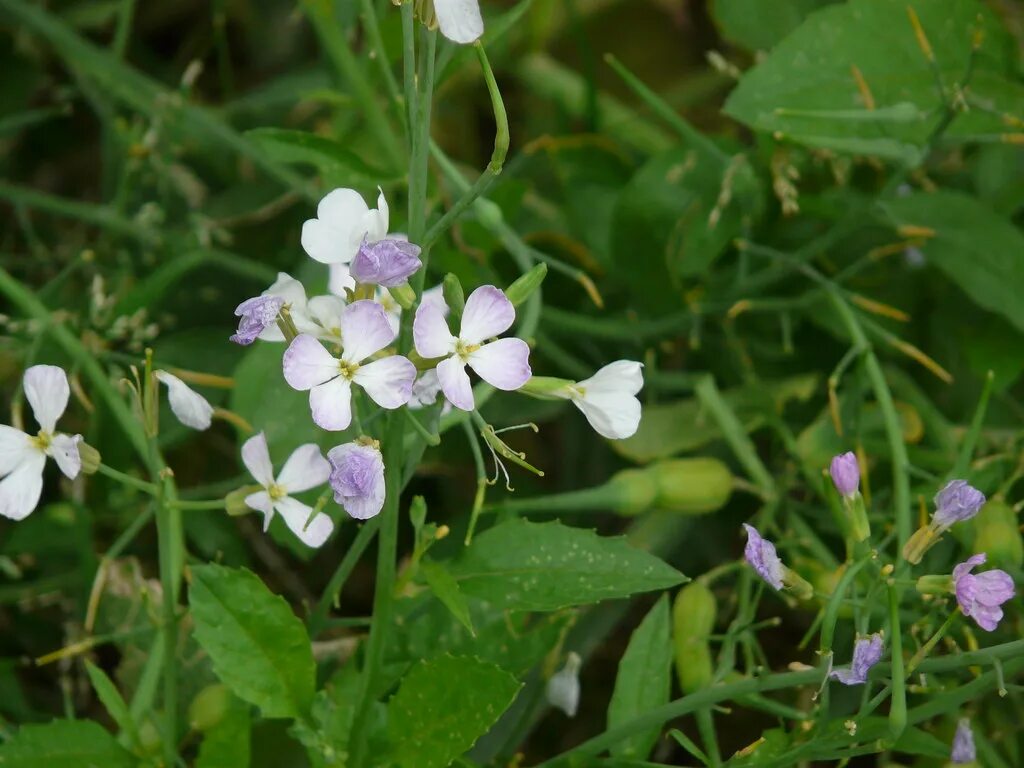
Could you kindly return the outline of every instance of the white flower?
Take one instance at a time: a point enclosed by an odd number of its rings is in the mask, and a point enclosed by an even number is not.
[[[605,366],[588,379],[578,382],[555,394],[571,400],[585,416],[593,428],[602,436],[609,439],[626,439],[637,432],[641,416],[641,403],[635,396],[643,387],[642,364],[634,361],[620,360]]]
[[[264,433],[260,432],[246,441],[241,450],[242,460],[248,470],[263,489],[246,497],[245,502],[247,506],[264,514],[264,532],[268,528],[275,512],[281,515],[288,527],[302,542],[311,547],[321,547],[331,534],[335,525],[330,517],[323,513],[318,513],[310,520],[313,508],[291,497],[290,493],[297,493],[313,488],[326,482],[330,474],[330,466],[317,445],[310,443],[298,447],[286,461],[279,475],[275,478]]]
[[[570,652],[568,656],[564,667],[549,679],[546,690],[547,699],[551,705],[560,709],[569,717],[574,717],[577,711],[581,691],[578,675],[582,659],[574,652]]]
[[[179,421],[191,428],[202,431],[210,427],[214,409],[204,397],[192,389],[179,378],[163,370],[157,370],[154,374],[157,380],[167,385],[169,402],[172,411]]]
[[[479,0],[434,0],[434,8],[440,30],[445,37],[453,42],[465,44],[472,43],[481,37],[484,31],[484,27],[479,4]]]
[[[307,220],[303,225],[301,235],[301,245],[311,258],[325,264],[347,264],[352,261],[363,241],[375,242],[387,236],[389,223],[389,211],[384,194],[380,191],[376,209],[369,209],[361,195],[353,189],[339,188],[327,194],[320,202],[317,209],[317,218]]]
[[[0,424],[0,479],[0,515],[15,520],[22,520],[35,509],[41,494],[44,468],[47,456],[53,458],[61,472],[73,480],[82,468],[78,447],[81,435],[68,435],[55,432],[56,423],[67,407],[70,391],[66,373],[59,367],[47,365],[35,365],[26,370],[23,380],[24,391],[40,429],[35,437],[9,426]]]

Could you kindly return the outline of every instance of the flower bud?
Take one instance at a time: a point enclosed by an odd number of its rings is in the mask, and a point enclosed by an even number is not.
[[[518,306],[525,302],[541,285],[547,275],[547,265],[540,262],[513,282],[506,291],[506,296],[514,306]]]
[[[687,458],[659,461],[649,466],[648,471],[653,475],[657,491],[655,506],[663,510],[693,515],[713,512],[724,506],[730,497],[733,489],[733,476],[725,464],[715,458]]]
[[[657,494],[657,488],[654,477],[647,469],[626,469],[615,474],[605,486],[610,509],[618,514],[626,516],[635,516],[653,507]]]
[[[1015,568],[1020,568],[1024,563],[1024,547],[1016,513],[1005,501],[992,499],[986,503],[973,521],[976,535],[973,547],[975,551],[986,553],[994,565]]]
[[[194,730],[202,732],[208,731],[219,724],[223,719],[229,707],[231,694],[224,684],[213,684],[201,689],[189,705],[188,716],[190,727]]]
[[[850,452],[835,456],[832,460],[829,471],[833,482],[839,494],[845,498],[851,497],[858,492],[860,476],[859,464],[856,455]]]
[[[87,443],[83,440],[78,442],[77,446],[81,463],[80,472],[87,475],[96,474],[101,463],[101,456],[98,450]]]
[[[454,322],[458,322],[464,309],[465,299],[463,288],[460,281],[457,276],[452,273],[447,273],[442,282],[442,293],[445,303],[449,309],[451,318]]]

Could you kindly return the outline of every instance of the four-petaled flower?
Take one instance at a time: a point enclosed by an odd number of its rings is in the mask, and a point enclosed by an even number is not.
[[[496,388],[508,391],[518,389],[530,378],[529,347],[523,339],[505,338],[485,343],[486,339],[497,336],[510,328],[515,318],[515,309],[503,292],[494,286],[487,285],[476,289],[466,301],[458,337],[451,334],[443,313],[436,303],[421,303],[416,313],[413,332],[416,351],[424,358],[446,358],[437,364],[436,369],[442,390],[449,401],[461,410],[472,411],[475,405],[470,379],[464,368],[468,365],[483,379]]]
[[[364,241],[372,243],[387,237],[389,222],[389,210],[384,194],[380,190],[376,209],[369,209],[363,198],[357,191],[347,188],[338,188],[329,193],[318,203],[317,218],[307,220],[303,225],[301,235],[301,245],[311,258],[324,264],[346,264],[352,261]]]
[[[609,439],[626,439],[637,432],[641,416],[641,405],[636,395],[643,387],[642,363],[620,359],[603,367],[589,378],[569,386],[556,394],[570,399],[585,416],[592,427],[602,436]]]
[[[183,424],[197,430],[207,430],[211,425],[214,409],[204,397],[192,389],[179,378],[163,370],[157,370],[154,374],[155,378],[167,386],[169,403],[173,413]]]
[[[372,301],[362,299],[346,306],[339,317],[339,330],[343,351],[340,358],[335,358],[313,335],[301,334],[294,339],[284,354],[283,363],[284,377],[289,385],[300,391],[310,391],[310,405],[314,422],[324,429],[338,431],[346,429],[352,420],[351,389],[353,382],[362,387],[374,402],[387,409],[397,408],[409,401],[416,372],[415,366],[403,356],[392,355],[367,363],[362,361],[388,346],[396,337],[382,306]]]
[[[856,455],[852,452],[848,452],[836,456],[832,459],[829,470],[834,486],[841,496],[848,498],[852,497],[858,492],[860,476],[859,464]]]
[[[313,512],[312,507],[293,498],[290,494],[303,492],[326,482],[330,473],[330,466],[315,443],[305,444],[295,449],[275,479],[265,434],[260,432],[246,441],[241,448],[242,461],[255,480],[262,486],[262,490],[246,496],[245,505],[264,514],[264,532],[268,528],[275,512],[280,514],[291,531],[308,547],[320,547],[331,535],[334,525],[330,517],[320,511],[310,519]]]
[[[22,520],[34,510],[41,495],[45,462],[48,456],[53,458],[61,472],[73,480],[82,468],[78,445],[82,436],[55,433],[56,423],[67,407],[70,390],[65,370],[52,365],[35,365],[25,371],[23,379],[24,392],[40,428],[36,435],[32,436],[10,426],[0,424],[0,515],[15,520]]]
[[[483,35],[484,27],[479,4],[479,0],[434,0],[434,9],[440,31],[448,39],[456,43],[465,44],[474,42]]]
[[[852,660],[850,667],[832,670],[830,676],[841,683],[850,686],[866,683],[869,670],[880,660],[883,652],[883,638],[879,632],[865,637],[858,638],[855,642]]]
[[[1001,604],[1011,599],[1015,593],[1013,578],[1003,570],[995,569],[977,574],[970,573],[973,568],[986,562],[987,554],[979,553],[954,567],[952,576],[955,595],[963,614],[972,618],[983,629],[990,632],[995,630],[1003,615]]]
[[[748,524],[743,525],[748,537],[745,549],[745,558],[758,574],[765,581],[776,590],[781,590],[783,586],[784,567],[778,555],[774,544],[760,535],[756,528]]]
[[[976,751],[972,729],[968,718],[961,718],[958,722],[953,741],[950,758],[951,762],[955,764],[967,764],[976,762]]]
[[[932,518],[932,523],[942,531],[947,529],[955,523],[973,518],[980,510],[986,501],[985,495],[964,480],[952,480],[944,486],[934,498],[936,510]]]
[[[357,283],[372,284],[393,288],[401,285],[423,265],[419,257],[421,250],[419,246],[402,239],[388,238],[373,243],[363,242],[350,266],[350,275]]]
[[[354,518],[362,520],[374,517],[381,511],[385,498],[385,483],[383,458],[376,445],[360,441],[337,446],[329,451],[327,457],[331,468],[329,483],[334,492],[335,500]]]

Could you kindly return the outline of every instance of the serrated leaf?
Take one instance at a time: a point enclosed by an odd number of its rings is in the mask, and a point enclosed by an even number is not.
[[[113,736],[96,723],[85,720],[55,720],[44,725],[26,725],[21,727],[11,739],[0,747],[0,764],[5,768],[137,768],[138,761],[115,740]]]
[[[302,623],[282,598],[270,592],[260,579],[249,570],[226,568],[218,564],[193,567],[189,599],[195,624],[195,637],[211,658],[215,673],[238,697],[259,707],[264,717],[296,717],[307,712],[314,696],[315,666],[309,638]]]
[[[614,689],[608,710],[608,729],[613,729],[669,701],[671,689],[671,668],[673,653],[670,629],[670,609],[667,595],[663,595],[649,612],[631,636],[628,646],[620,661]],[[646,759],[659,737],[660,728],[655,727],[649,731],[635,734],[617,743],[610,750],[614,756]]]
[[[226,710],[221,721],[206,731],[200,744],[198,756],[195,763],[195,768],[247,768],[250,764],[250,745],[251,719],[249,705],[230,695]]]
[[[591,530],[568,527],[558,522],[534,523],[520,518],[496,526],[477,536],[462,558],[451,569],[464,593],[487,601],[499,609],[547,611],[671,587],[685,581],[685,576],[655,556],[629,545],[624,537],[601,537]]]
[[[129,744],[134,748],[138,745],[138,730],[127,704],[115,685],[106,673],[90,661],[86,660],[86,670],[92,685],[98,697],[111,717],[122,731]]]
[[[475,634],[468,606],[457,581],[444,565],[430,560],[424,560],[420,566],[420,570],[431,590],[438,599],[451,613],[471,634]]]
[[[512,703],[520,687],[518,681],[508,673],[496,666],[472,657],[443,656],[414,666],[405,677],[388,707],[389,731],[393,746],[392,760],[404,768],[443,768],[471,748],[478,738],[486,732]]]

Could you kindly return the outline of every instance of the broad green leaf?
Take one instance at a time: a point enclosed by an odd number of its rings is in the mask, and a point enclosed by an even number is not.
[[[399,689],[388,705],[388,725],[393,747],[391,759],[404,768],[443,768],[465,752],[492,726],[513,701],[520,687],[515,678],[500,668],[472,657],[443,656],[416,665],[404,678]]]
[[[200,747],[194,768],[247,768],[250,764],[250,743],[251,719],[249,705],[231,695],[222,720],[205,732]]]
[[[264,717],[296,717],[307,712],[314,696],[315,667],[309,638],[301,622],[282,598],[270,592],[256,575],[246,569],[232,569],[213,564],[193,567],[189,598],[195,625],[195,637],[211,658],[216,674],[238,697],[259,707]]]
[[[429,587],[437,598],[470,633],[474,634],[472,621],[466,600],[461,591],[458,582],[443,564],[429,560],[424,560],[420,566],[420,570]]]
[[[809,13],[838,0],[739,0],[712,0],[710,6],[712,15],[722,34],[727,40],[750,50],[768,50],[798,26]]]
[[[614,689],[608,710],[608,729],[615,728],[669,701],[671,689],[671,668],[673,653],[670,630],[670,613],[668,596],[663,594],[634,632],[620,661]],[[648,731],[635,734],[621,741],[610,749],[614,756],[646,759],[659,737],[660,728],[656,727]]]
[[[970,196],[950,191],[942,191],[934,193],[917,193],[887,201],[883,207],[895,225],[924,227],[934,231],[921,248],[928,262],[941,270],[979,306],[1002,315],[1020,330],[1024,330],[1024,266],[1024,235],[1006,219],[999,216]]]
[[[276,162],[312,165],[323,177],[327,187],[366,187],[373,188],[385,180],[386,172],[372,167],[336,140],[303,131],[274,128],[249,129],[245,136]]]
[[[602,537],[590,530],[569,527],[557,522],[535,523],[519,518],[498,525],[477,536],[462,558],[452,568],[464,594],[486,600],[496,607],[505,609],[546,611],[628,596],[636,593],[669,588],[686,580],[685,576],[655,556],[633,547],[622,537]]]
[[[10,740],[0,746],[0,764],[5,768],[137,768],[139,762],[97,723],[85,720],[56,720],[43,725],[23,725]]]
[[[109,714],[124,734],[124,737],[133,748],[138,746],[139,738],[137,726],[124,699],[113,682],[105,672],[91,662],[86,660],[86,670],[92,685],[97,695]]]
[[[863,155],[875,155],[915,165],[939,117],[942,102],[935,83],[935,75],[916,38],[908,8],[917,13],[947,90],[964,76],[976,31],[983,37],[970,87],[971,97],[990,108],[963,111],[947,129],[950,135],[998,134],[1005,131],[998,113],[1019,114],[1024,103],[1024,88],[1013,81],[1011,40],[995,15],[979,0],[855,0],[814,12],[758,65],[746,73],[726,103],[725,112],[748,126],[808,145]],[[866,98],[858,86],[858,74],[871,94]],[[861,119],[849,119],[849,110],[864,110]],[[882,110],[905,104],[905,110],[888,113]],[[914,112],[928,116],[915,120]]]

